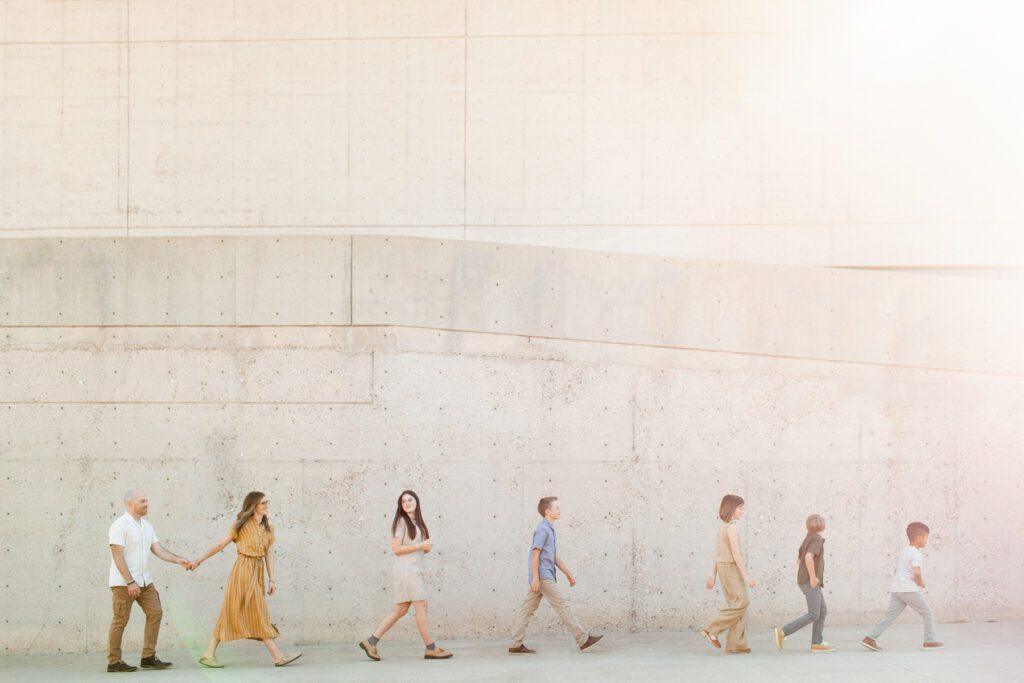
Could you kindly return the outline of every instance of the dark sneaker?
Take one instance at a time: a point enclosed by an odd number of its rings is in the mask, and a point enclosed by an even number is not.
[[[509,654],[534,654],[537,652],[534,650],[529,648],[524,644],[522,644],[517,647],[508,649]]]
[[[881,651],[881,648],[874,639],[869,637],[864,637],[861,642],[861,645],[866,648],[873,651]]]
[[[590,635],[587,640],[584,644],[579,647],[580,651],[584,651],[591,647],[603,638],[603,635],[594,636]]]
[[[132,666],[127,664],[123,661],[118,661],[107,666],[107,672],[132,672],[137,671],[137,667]]]
[[[160,661],[155,655],[153,656],[141,659],[140,664],[140,668],[145,669],[150,669],[159,670],[171,668],[173,663]]]

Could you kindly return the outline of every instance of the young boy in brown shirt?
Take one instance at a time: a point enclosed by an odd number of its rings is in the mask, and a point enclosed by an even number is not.
[[[835,651],[834,647],[823,641],[823,628],[827,612],[822,592],[824,561],[824,539],[821,534],[826,528],[824,517],[813,513],[806,520],[807,533],[798,551],[797,585],[805,595],[807,606],[807,613],[784,626],[774,628],[774,634],[778,649],[782,651],[784,639],[808,624],[813,623],[810,652],[814,653]]]

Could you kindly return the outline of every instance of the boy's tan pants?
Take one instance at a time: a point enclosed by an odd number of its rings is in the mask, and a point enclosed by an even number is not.
[[[519,625],[513,637],[510,647],[516,648],[522,645],[528,625],[533,615],[540,604],[542,598],[546,598],[565,627],[570,633],[579,647],[587,641],[588,635],[572,613],[556,581],[541,579],[540,584],[540,591],[536,593],[529,590],[521,605],[519,613]]]
[[[142,609],[146,617],[142,658],[154,656],[156,652],[156,644],[163,614],[158,591],[152,583],[142,588],[138,598],[131,598],[126,587],[112,587],[113,617],[109,631],[108,663],[112,664],[122,660],[121,644],[124,630],[128,622],[133,602],[137,602]]]
[[[709,633],[716,636],[728,628],[728,635],[726,645],[727,651],[744,650],[748,648],[746,634],[745,613],[749,605],[749,600],[745,584],[736,564],[731,562],[725,563],[719,562],[716,567],[727,606],[721,609],[718,615],[707,622],[702,628]]]

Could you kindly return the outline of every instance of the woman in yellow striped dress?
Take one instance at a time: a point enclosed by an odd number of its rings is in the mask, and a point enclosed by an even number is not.
[[[242,509],[228,534],[219,541],[198,560],[193,563],[193,570],[207,559],[221,551],[233,540],[236,544],[238,554],[227,581],[223,606],[208,648],[198,661],[201,665],[212,668],[223,668],[216,658],[216,650],[220,642],[241,639],[261,640],[267,648],[274,660],[275,666],[284,666],[298,659],[302,654],[285,655],[279,649],[275,641],[279,634],[277,628],[271,623],[268,605],[264,594],[273,595],[276,591],[273,554],[274,532],[267,515],[269,500],[262,492],[254,491],[245,496]],[[265,584],[264,565],[268,582]]]

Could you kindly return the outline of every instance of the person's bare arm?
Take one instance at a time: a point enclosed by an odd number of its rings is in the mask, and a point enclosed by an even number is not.
[[[186,558],[179,556],[168,550],[162,547],[160,542],[152,543],[151,552],[158,557],[166,562],[178,564],[188,571],[191,567],[191,562]]]
[[[571,587],[576,586],[576,581],[574,577],[563,562],[562,562],[560,557],[556,555],[555,560],[555,564],[558,569],[562,571],[567,578]]]
[[[531,552],[531,565],[532,569],[531,590],[533,593],[539,592],[540,588],[539,567],[539,559],[541,550],[538,548],[533,548]]]
[[[925,584],[923,578],[922,569],[919,565],[913,568],[914,578],[915,583],[922,588],[925,588]]]
[[[815,565],[814,561],[815,557],[814,553],[807,552],[804,557],[804,561],[807,568],[810,584],[813,588],[817,588],[820,584],[820,579],[816,576]]]
[[[727,532],[728,539],[733,556],[734,561],[742,576],[749,587],[754,587],[756,583],[753,578],[749,575],[741,554],[738,541],[738,532],[735,525],[730,525]]]
[[[273,549],[272,545],[267,548],[265,555],[265,562],[267,570],[268,584],[267,595],[273,595],[276,591],[276,584],[274,579],[275,575]]]
[[[429,552],[432,548],[432,540],[429,538],[419,543],[408,545],[403,545],[399,537],[392,537],[392,551],[397,556],[403,555],[416,552],[422,549],[425,552]]]
[[[710,590],[714,588],[717,576],[717,558],[713,558],[711,572],[706,582],[706,588]]]
[[[191,565],[194,570],[196,568],[209,558],[223,550],[226,546],[232,542],[233,538],[231,533],[229,533],[218,541],[198,559],[194,561]]]
[[[112,544],[110,546],[114,563],[127,585],[128,592],[131,597],[135,598],[139,596],[141,592],[141,587],[137,584],[127,568],[123,553],[123,546]]]

